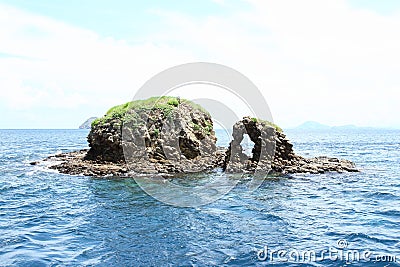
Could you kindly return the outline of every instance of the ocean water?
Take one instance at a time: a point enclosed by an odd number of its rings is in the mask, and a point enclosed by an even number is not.
[[[358,173],[312,175],[306,174],[278,177],[267,177],[258,189],[251,192],[240,184],[216,202],[196,208],[183,208],[170,206],[156,200],[141,190],[134,180],[115,177],[101,178],[63,175],[28,163],[53,154],[87,147],[86,138],[88,130],[0,130],[0,266],[224,266],[299,266],[400,266],[400,130],[363,130],[320,132],[287,131],[297,153],[306,156],[328,155],[353,160],[362,171]],[[346,257],[349,251],[360,254],[361,259]],[[305,256],[313,253],[317,254],[315,258]]]

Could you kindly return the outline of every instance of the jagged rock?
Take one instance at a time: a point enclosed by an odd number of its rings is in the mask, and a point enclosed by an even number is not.
[[[254,172],[255,170],[266,171],[273,171],[279,173],[313,173],[313,174],[336,171],[337,172],[354,172],[358,171],[355,166],[351,161],[334,158],[324,157],[319,157],[307,159],[294,153],[293,146],[279,127],[268,122],[253,118],[245,117],[240,121],[234,124],[232,135],[233,139],[229,145],[223,164],[223,169],[228,172]],[[252,151],[252,157],[248,157],[243,151],[241,143],[246,133],[254,144]]]
[[[90,148],[83,160],[91,161],[121,163],[126,162],[131,170],[139,172],[151,172],[155,170],[161,172],[183,172],[200,171],[214,168],[217,157],[215,132],[213,130],[213,123],[210,114],[190,101],[177,99],[172,97],[161,97],[142,101],[138,101],[115,107],[109,111],[105,117],[94,122],[88,138]]]
[[[94,120],[88,138],[90,149],[50,156],[46,161],[55,161],[49,167],[63,173],[101,176],[110,175],[125,176],[131,172],[152,174],[198,172],[221,168],[227,172],[248,172],[263,171],[267,173],[271,170],[281,174],[309,172],[314,174],[334,171],[339,172],[351,172],[358,171],[352,162],[335,158],[319,157],[308,159],[294,153],[293,146],[279,127],[267,121],[246,117],[233,125],[232,140],[229,145],[228,149],[217,148],[215,134],[213,130],[213,122],[209,113],[190,101],[172,97],[155,97],[150,99],[131,102],[110,109],[104,117]],[[254,144],[251,156],[245,155],[241,143],[246,133]]]
[[[244,117],[241,121],[237,122],[233,127],[232,135],[233,139],[230,143],[226,153],[225,159],[223,165],[223,169],[228,172],[254,171],[257,166],[262,168],[267,171],[270,169],[275,149],[275,128],[269,123],[248,117]],[[249,138],[254,144],[252,151],[252,157],[249,158],[243,151],[241,144],[245,134],[248,134]]]

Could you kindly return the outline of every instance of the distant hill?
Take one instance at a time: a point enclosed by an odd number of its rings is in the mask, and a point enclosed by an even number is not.
[[[368,130],[375,129],[379,129],[381,128],[367,127],[360,127],[352,124],[339,126],[331,126],[319,123],[319,122],[312,121],[308,121],[296,127],[295,127],[291,129],[300,130],[351,130],[359,129]]]
[[[84,123],[79,126],[79,129],[91,129],[91,125],[94,120],[98,118],[96,117],[91,117],[87,119]]]
[[[313,121],[307,121],[300,125],[294,128],[294,129],[305,130],[327,130],[331,128],[330,126],[326,125]]]
[[[341,130],[341,129],[345,130],[352,129],[360,129],[360,128],[364,129],[368,127],[359,127],[352,124],[348,124],[350,125],[336,126],[332,126],[331,129],[337,130]]]

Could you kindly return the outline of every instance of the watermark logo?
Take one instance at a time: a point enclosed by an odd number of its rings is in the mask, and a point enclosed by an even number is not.
[[[258,88],[246,76],[231,68],[223,65],[203,62],[197,62],[175,66],[156,75],[146,82],[136,93],[133,100],[141,100],[157,96],[176,96],[179,106],[180,96],[200,105],[212,114],[212,121],[228,135],[231,135],[231,130],[234,123],[242,119],[241,114],[273,122],[272,116],[268,105]],[[171,162],[190,159],[199,162],[195,155],[213,155],[217,148],[210,144],[208,137],[199,140],[200,144],[196,144],[198,148],[195,154],[185,150],[185,140],[182,141],[182,130],[185,126],[183,118],[184,113],[174,115],[162,121],[162,129],[149,129],[149,115],[145,113],[139,113],[134,110],[127,113],[122,130],[122,140],[124,156],[128,166],[132,170],[137,170],[139,165],[146,169],[146,163],[150,159],[149,150],[149,134],[167,136],[157,146],[158,152]],[[158,200],[171,205],[185,207],[193,207],[208,204],[220,198],[234,188],[240,179],[235,179],[226,173],[219,173],[213,178],[204,183],[194,183],[189,186],[177,183],[154,172],[154,175],[135,176],[135,182],[147,193]],[[259,187],[270,170],[271,163],[261,168],[256,168],[253,177],[246,183],[250,191]],[[259,158],[272,161],[275,150],[275,138],[271,138],[271,142],[258,142]],[[196,172],[196,163],[192,165],[187,160],[187,172]],[[260,138],[272,133],[265,133],[261,130]],[[214,88],[211,90],[203,90],[206,86]]]
[[[357,249],[349,249],[349,243],[344,239],[337,240],[337,245],[326,249],[308,249],[304,250],[298,249],[274,249],[268,246],[264,246],[264,248],[257,251],[257,257],[259,261],[278,262],[304,263],[308,262],[339,261],[348,263],[357,262],[400,262],[400,256],[374,253],[368,249],[361,250]]]
[[[339,239],[337,242],[337,246],[339,249],[343,249],[348,247],[348,244],[347,240],[343,239]]]

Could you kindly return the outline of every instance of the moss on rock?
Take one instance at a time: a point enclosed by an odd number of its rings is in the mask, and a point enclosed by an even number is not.
[[[92,127],[103,124],[111,120],[116,119],[120,119],[125,121],[135,119],[131,116],[127,116],[128,110],[134,110],[135,113],[148,112],[152,110],[158,110],[162,111],[166,118],[170,116],[175,108],[176,108],[182,103],[190,106],[194,109],[206,114],[210,116],[209,112],[199,105],[191,101],[185,99],[181,99],[177,97],[167,96],[162,96],[160,97],[153,97],[143,100],[138,100],[132,101],[119,105],[113,107],[109,109],[103,117],[95,119],[92,123]],[[208,132],[210,131],[208,128]]]
[[[258,122],[268,126],[274,127],[277,132],[283,133],[283,132],[282,128],[275,124],[269,121],[260,119],[258,118],[253,118],[255,117],[251,118],[251,122],[252,121],[256,123]]]

